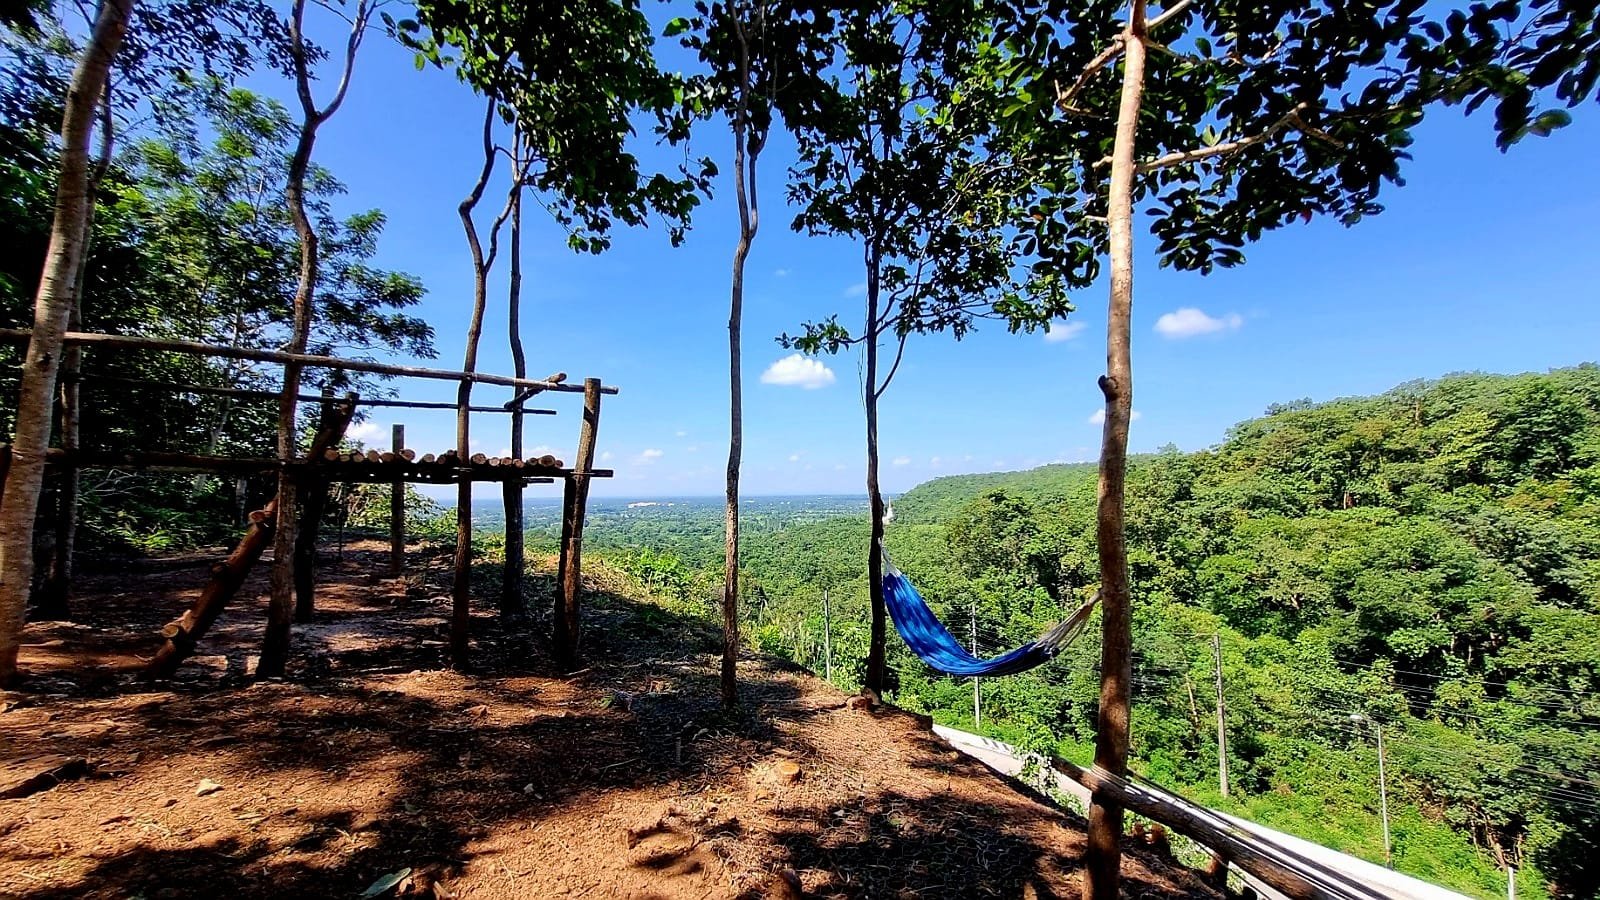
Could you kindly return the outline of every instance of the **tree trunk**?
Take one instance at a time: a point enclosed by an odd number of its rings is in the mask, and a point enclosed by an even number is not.
[[[509,479],[503,483],[505,541],[500,612],[503,625],[521,623],[528,615],[523,589],[525,574],[525,542],[523,515],[524,483],[517,479]],[[508,318],[508,335],[515,377],[525,378],[527,370],[520,323],[521,275],[521,254],[520,250],[523,188],[521,181],[523,146],[520,133],[513,138],[513,178],[518,180],[512,186],[509,253]],[[524,451],[522,404],[518,403],[510,413],[510,457],[522,460]]]
[[[319,238],[305,210],[305,181],[319,128],[342,104],[370,9],[369,0],[360,0],[346,48],[343,76],[329,104],[319,111],[310,93],[309,51],[303,35],[303,20],[306,0],[295,0],[290,21],[291,53],[302,114],[300,133],[288,170],[285,197],[300,247],[300,272],[293,303],[293,321],[288,353],[305,354],[311,326],[314,294],[319,274]],[[286,666],[295,600],[295,563],[298,525],[297,486],[294,473],[286,466],[278,477],[278,522],[274,537],[274,556],[266,633],[256,675],[260,677],[281,677]],[[295,456],[297,407],[303,366],[297,362],[284,365],[278,421],[277,454],[286,463]]]
[[[1132,2],[1124,49],[1124,75],[1113,151],[1108,203],[1111,275],[1107,338],[1107,373],[1099,381],[1106,401],[1098,488],[1096,537],[1100,570],[1103,631],[1100,693],[1094,762],[1098,768],[1121,777],[1126,771],[1129,748],[1129,716],[1131,673],[1131,602],[1124,525],[1124,502],[1127,446],[1132,404],[1131,344],[1133,189],[1135,173],[1135,139],[1143,92],[1145,53],[1145,8],[1143,2]],[[1083,900],[1114,900],[1119,892],[1123,806],[1112,797],[1096,792],[1090,805]]]
[[[42,585],[33,614],[34,619],[70,619],[70,597],[78,519],[81,472],[76,466],[61,466],[57,491],[57,513],[50,566]],[[112,83],[108,77],[100,107],[101,119],[99,150],[88,184],[89,202],[85,211],[84,241],[74,285],[74,305],[69,316],[68,329],[74,331],[82,328],[85,285],[93,242],[93,230],[98,189],[110,164],[114,143],[114,123],[111,104]],[[60,409],[59,424],[61,448],[71,454],[81,448],[81,380],[83,357],[83,347],[70,345],[63,350],[59,398]]]
[[[729,708],[738,704],[737,665],[740,644],[739,609],[740,517],[739,502],[742,454],[742,315],[744,274],[749,251],[759,227],[759,202],[756,191],[756,167],[764,140],[750,137],[748,106],[750,63],[742,21],[735,22],[740,44],[740,82],[738,104],[734,117],[736,199],[741,229],[733,260],[730,295],[729,332],[729,399],[730,433],[725,492],[725,554],[723,599],[723,648],[720,678],[723,704]]]
[[[489,99],[483,129],[483,167],[471,193],[459,206],[458,211],[467,237],[474,270],[474,303],[467,334],[463,372],[474,372],[486,303],[488,267],[473,217],[473,212],[481,199],[495,163],[492,131],[496,102]],[[472,482],[465,476],[458,481],[457,504],[457,538],[453,562],[452,611],[450,630],[450,654],[452,665],[458,669],[467,668],[470,636],[470,585],[472,520]],[[471,457],[470,440],[470,400],[472,380],[462,380],[458,386],[457,403],[457,442],[458,464],[464,466]]]
[[[865,339],[865,413],[867,452],[866,482],[869,499],[871,527],[868,566],[871,613],[871,627],[865,686],[881,698],[886,685],[886,640],[887,618],[883,586],[883,557],[885,533],[885,510],[879,483],[878,408],[879,393],[878,377],[879,303],[881,254],[875,243],[870,243],[866,252],[867,312]]]
[[[73,75],[64,108],[58,189],[53,217],[51,238],[36,300],[32,334],[22,366],[11,457],[0,502],[0,685],[14,679],[22,629],[34,573],[33,546],[36,517],[52,423],[52,409],[62,351],[62,338],[77,300],[78,278],[85,242],[91,196],[89,150],[96,110],[134,6],[134,0],[103,0],[87,43]]]

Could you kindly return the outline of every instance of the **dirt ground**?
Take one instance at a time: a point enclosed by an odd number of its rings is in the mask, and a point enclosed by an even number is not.
[[[266,578],[260,571],[175,680],[145,683],[135,673],[157,644],[156,631],[197,595],[212,556],[84,574],[75,605],[92,627],[67,622],[29,625],[23,661],[31,676],[20,690],[0,695],[0,792],[23,795],[0,800],[0,898],[94,898],[431,896],[469,898],[579,897],[1077,897],[1084,825],[951,749],[905,712],[852,710],[832,686],[774,661],[750,658],[741,665],[743,712],[730,716],[719,708],[714,637],[701,626],[592,584],[585,617],[585,670],[566,676],[549,667],[545,621],[508,633],[484,610],[474,621],[475,672],[445,670],[446,562],[417,552],[409,580],[378,579],[385,560],[375,542],[324,556],[316,622],[296,627],[290,677],[256,684],[249,677],[265,615]],[[1139,849],[1123,863],[1127,897],[1215,896],[1191,872]],[[533,590],[547,599],[548,577]]]

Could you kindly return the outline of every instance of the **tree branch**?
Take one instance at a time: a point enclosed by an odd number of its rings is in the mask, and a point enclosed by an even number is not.
[[[903,332],[898,335],[898,345],[895,357],[890,369],[879,385],[874,387],[874,399],[879,399],[887,389],[895,375],[902,360],[909,332]]]
[[[1308,136],[1342,148],[1345,144],[1327,132],[1306,123],[1300,115],[1311,107],[1308,103],[1301,103],[1269,127],[1257,134],[1207,147],[1173,152],[1139,164],[1135,170],[1141,174],[1193,163],[1212,157],[1234,153],[1264,142],[1289,128],[1300,131]],[[1096,162],[1095,167],[1100,168],[1111,164],[1110,156]]]
[[[1107,66],[1119,56],[1126,42],[1126,34],[1118,34],[1104,50],[1089,62],[1071,86],[1063,92],[1057,83],[1057,106],[1064,114],[1087,115],[1089,111],[1076,107],[1073,102],[1092,77]],[[1146,33],[1152,31],[1169,21],[1188,7],[1193,0],[1181,0],[1144,24]]]

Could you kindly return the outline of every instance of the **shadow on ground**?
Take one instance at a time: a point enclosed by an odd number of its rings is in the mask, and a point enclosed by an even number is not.
[[[560,893],[647,897],[757,896],[770,889],[775,874],[790,869],[808,897],[1050,897],[1075,895],[1082,824],[1014,789],[932,737],[912,715],[850,711],[833,688],[779,662],[749,659],[741,668],[743,706],[732,714],[721,709],[716,679],[717,636],[710,623],[592,584],[586,598],[585,669],[568,675],[551,668],[545,638],[553,579],[530,579],[534,616],[524,629],[503,630],[486,612],[474,616],[474,672],[442,670],[445,613],[436,576],[401,584],[367,576],[382,567],[382,554],[364,545],[325,563],[318,619],[296,631],[296,662],[285,682],[250,683],[245,677],[260,629],[264,583],[254,582],[197,661],[171,684],[148,685],[130,676],[126,662],[153,647],[140,638],[177,613],[204,573],[161,573],[87,578],[79,607],[97,611],[95,626],[30,625],[28,664],[36,674],[0,716],[6,763],[52,753],[88,759],[91,777],[0,804],[0,896],[47,898],[357,896],[385,875],[411,870],[390,892],[418,896],[524,897]],[[1151,858],[1129,861],[1130,896],[1210,895],[1195,878]]]

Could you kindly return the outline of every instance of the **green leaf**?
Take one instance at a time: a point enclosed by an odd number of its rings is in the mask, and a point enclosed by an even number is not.
[[[406,867],[390,873],[379,878],[360,895],[363,900],[378,897],[393,889],[402,881],[411,874],[412,868]]]
[[[684,17],[676,17],[668,22],[663,33],[663,37],[673,37],[688,31],[690,27],[690,20]]]

